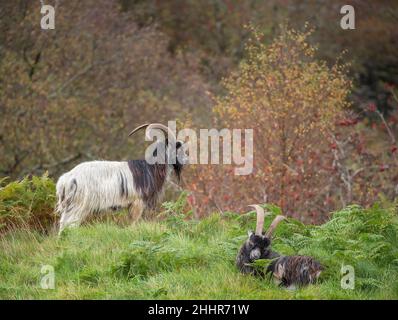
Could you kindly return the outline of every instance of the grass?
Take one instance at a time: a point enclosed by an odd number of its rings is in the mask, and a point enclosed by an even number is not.
[[[272,281],[239,274],[234,265],[235,256],[241,244],[246,238],[246,230],[254,228],[255,220],[254,211],[244,215],[229,213],[222,215],[216,214],[199,221],[194,221],[179,212],[174,212],[173,208],[180,208],[182,204],[165,203],[165,217],[159,221],[143,221],[133,226],[122,226],[110,221],[99,222],[68,230],[59,239],[55,234],[46,235],[30,230],[11,231],[0,238],[0,299],[398,299],[398,224],[395,210],[378,207],[366,210],[353,206],[336,213],[329,222],[321,226],[306,226],[297,221],[290,219],[279,226],[274,243],[274,248],[284,254],[309,254],[320,260],[327,268],[319,283],[294,291],[278,288]],[[342,264],[350,264],[356,269],[355,290],[343,290],[340,285],[341,277],[340,270]],[[54,290],[40,289],[41,265],[51,265],[55,268],[56,285]],[[278,208],[270,207],[274,214],[278,214]]]

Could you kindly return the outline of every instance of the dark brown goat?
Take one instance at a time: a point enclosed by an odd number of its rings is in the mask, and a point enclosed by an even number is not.
[[[240,249],[236,259],[236,266],[241,272],[245,274],[264,275],[264,273],[255,268],[252,264],[255,260],[262,259],[273,259],[281,256],[277,253],[272,251],[270,245],[271,245],[272,235],[277,226],[285,217],[278,215],[271,224],[266,233],[263,233],[263,229],[265,214],[264,209],[257,205],[251,205],[257,210],[257,217],[256,232],[248,232],[248,238]]]
[[[271,249],[272,235],[277,226],[285,217],[279,215],[274,219],[266,233],[262,231],[264,223],[265,214],[264,209],[257,205],[251,205],[257,210],[257,216],[256,233],[249,232],[248,238],[240,249],[236,259],[236,264],[239,270],[245,274],[252,274],[258,276],[264,276],[265,272],[260,269],[253,266],[253,262],[259,259],[269,259],[273,260],[267,268],[266,273],[272,274],[277,282],[282,286],[292,289],[296,286],[302,286],[315,283],[323,270],[323,266],[317,261],[311,257],[298,255],[290,256],[282,256]]]

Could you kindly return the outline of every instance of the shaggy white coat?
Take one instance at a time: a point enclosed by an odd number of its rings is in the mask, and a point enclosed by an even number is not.
[[[140,217],[144,208],[139,195],[134,186],[134,179],[127,162],[109,161],[91,161],[81,163],[70,171],[62,175],[57,182],[56,191],[58,201],[56,211],[61,214],[59,232],[70,226],[78,226],[88,215],[97,213],[117,207],[124,208],[128,207],[132,204],[139,212]],[[121,176],[123,176],[126,194],[122,197],[121,190]]]

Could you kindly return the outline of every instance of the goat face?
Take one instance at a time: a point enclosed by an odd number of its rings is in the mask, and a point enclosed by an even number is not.
[[[142,129],[146,128],[146,137],[149,141],[153,139],[152,134],[154,129],[162,131],[164,135],[166,135],[165,139],[160,140],[151,148],[147,149],[146,157],[145,157],[148,163],[152,164],[156,163],[161,164],[166,164],[173,165],[175,170],[179,172],[183,165],[187,164],[188,160],[188,157],[186,153],[186,149],[184,144],[182,140],[177,140],[175,135],[173,131],[169,128],[161,124],[157,123],[153,123],[151,124],[145,124],[138,127],[130,132],[129,136]]]
[[[161,141],[157,142],[156,146],[151,155],[154,159],[159,159],[154,161],[151,158],[151,162],[159,164],[167,164],[171,166],[179,182],[180,181],[181,175],[182,170],[184,165],[188,163],[188,156],[186,155],[184,145],[182,141],[178,140],[173,144],[166,139],[166,141]]]
[[[181,174],[184,164],[185,166],[188,162],[188,157],[186,154],[183,142],[179,140],[177,140],[175,146],[175,148],[170,156],[175,157],[175,161],[172,164],[174,171],[175,174],[179,182],[181,178]]]
[[[177,140],[176,145],[177,163],[182,166],[188,164],[188,160],[189,158],[186,152],[186,150],[184,142]]]
[[[272,234],[276,227],[282,220],[285,217],[281,216],[277,216],[271,224],[269,228],[265,234],[262,230],[263,228],[265,214],[264,209],[257,205],[253,205],[257,212],[257,217],[256,232],[248,232],[248,238],[245,242],[240,249],[236,259],[236,265],[242,273],[249,273],[257,275],[263,275],[262,273],[257,271],[251,264],[256,260],[261,259],[273,259],[280,256],[279,254],[271,250],[271,242]]]
[[[245,249],[248,250],[250,259],[252,261],[256,260],[268,255],[269,253],[270,240],[264,235],[257,235],[253,232],[251,230],[248,234],[248,239],[246,242]]]
[[[185,151],[184,145],[183,142],[179,141],[177,141],[176,146],[177,158],[176,156],[177,161],[176,162],[173,166],[175,174],[178,180],[179,182],[181,178],[182,167],[188,163],[188,157]]]
[[[188,156],[186,153],[186,149],[183,141],[179,140],[177,140],[174,147],[170,144],[167,144],[168,152],[168,157],[173,160],[173,164],[177,164],[177,165],[182,167],[182,166],[187,164],[188,162]]]
[[[258,272],[258,270],[251,264],[255,261],[259,259],[268,259],[272,252],[270,249],[271,240],[264,235],[259,235],[254,233],[251,230],[248,234],[248,238],[241,247],[237,256],[236,261],[236,266],[242,273],[246,274],[263,275]]]

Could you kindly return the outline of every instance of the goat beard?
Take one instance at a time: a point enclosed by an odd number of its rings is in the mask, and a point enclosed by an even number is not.
[[[181,181],[181,175],[183,167],[183,165],[177,161],[177,163],[173,164],[174,173],[175,173],[178,183],[182,182]]]

